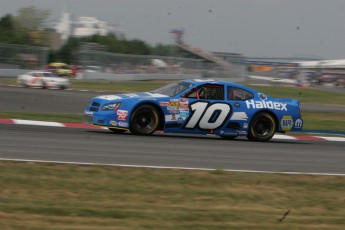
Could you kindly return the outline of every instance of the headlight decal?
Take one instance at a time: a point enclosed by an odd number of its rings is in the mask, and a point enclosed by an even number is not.
[[[112,103],[108,104],[102,106],[101,109],[102,111],[117,110],[119,107],[121,103],[117,102],[116,103]]]

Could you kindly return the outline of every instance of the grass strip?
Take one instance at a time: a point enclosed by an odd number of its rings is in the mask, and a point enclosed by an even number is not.
[[[0,217],[0,229],[160,229],[272,229],[276,230],[283,229],[343,229],[345,223],[344,176],[325,176],[236,173],[221,170],[203,171],[115,167],[86,166],[28,163],[19,163],[0,161],[1,170],[0,179]]]
[[[284,98],[291,98],[300,100],[304,103],[324,104],[331,105],[345,105],[344,93],[340,93],[329,91],[320,90],[311,88],[302,88],[287,86],[261,86],[253,85],[249,82],[244,82],[243,84],[248,86],[273,97]],[[138,81],[98,81],[76,80],[71,80],[71,88],[83,90],[102,90],[112,92],[140,92],[149,91],[160,87],[174,81],[160,80]],[[0,84],[15,85],[16,81],[13,79],[0,79]]]
[[[340,93],[329,91],[320,90],[311,88],[300,88],[296,87],[278,86],[263,86],[247,85],[250,87],[264,93],[273,97],[280,98],[291,98],[300,100],[303,103],[325,104],[328,105],[340,105],[345,106],[345,93]]]

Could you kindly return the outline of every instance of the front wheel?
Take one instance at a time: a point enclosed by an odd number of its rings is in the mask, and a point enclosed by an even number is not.
[[[268,113],[263,112],[256,115],[255,115],[250,124],[249,130],[248,133],[248,139],[255,141],[259,141],[263,142],[268,141],[272,138],[276,130],[276,123],[273,117]]]
[[[131,117],[130,128],[131,133],[138,135],[149,135],[153,133],[157,129],[159,122],[159,114],[156,108],[150,105],[146,104],[139,106],[133,113]]]

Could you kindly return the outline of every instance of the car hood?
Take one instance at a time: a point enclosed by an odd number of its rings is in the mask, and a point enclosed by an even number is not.
[[[98,99],[107,100],[109,101],[127,99],[140,99],[144,100],[146,99],[151,100],[149,99],[164,98],[168,98],[169,96],[161,94],[152,93],[148,92],[143,92],[141,93],[136,93],[122,94],[106,95],[102,95],[95,98]]]

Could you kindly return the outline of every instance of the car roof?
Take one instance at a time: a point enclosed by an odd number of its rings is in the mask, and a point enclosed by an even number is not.
[[[236,83],[227,81],[223,81],[211,79],[193,79],[191,80],[183,80],[186,82],[192,83],[196,85],[211,84],[222,84],[226,86],[231,86],[241,88],[250,91],[255,92],[259,92],[255,90],[246,86]]]

